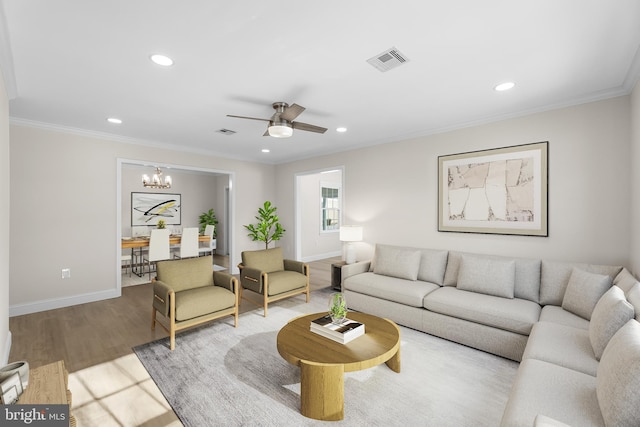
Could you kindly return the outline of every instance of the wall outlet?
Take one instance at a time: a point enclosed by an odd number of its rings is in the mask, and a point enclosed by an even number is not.
[[[63,268],[61,272],[61,275],[62,279],[70,278],[71,276],[71,272],[70,268]]]

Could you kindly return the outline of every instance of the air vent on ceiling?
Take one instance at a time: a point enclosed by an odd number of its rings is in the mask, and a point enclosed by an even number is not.
[[[367,60],[367,62],[382,72],[385,72],[389,70],[397,67],[409,61],[409,60],[405,55],[401,53],[394,47],[389,49]]]
[[[227,135],[232,135],[236,133],[236,131],[231,130],[223,128],[218,130],[216,131],[218,132]]]

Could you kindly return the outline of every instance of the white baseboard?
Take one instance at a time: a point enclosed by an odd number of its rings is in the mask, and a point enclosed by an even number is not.
[[[39,301],[31,303],[12,305],[9,308],[9,315],[10,317],[61,308],[81,304],[119,297],[121,296],[121,292],[118,288],[109,290],[85,294],[69,297],[58,298]]]
[[[12,336],[11,331],[8,331],[8,333],[4,349],[4,353],[2,358],[0,361],[0,366],[4,366],[8,364],[11,346],[12,344]]]
[[[310,262],[324,259],[338,256],[342,256],[342,251],[337,251],[339,252],[333,252],[315,255],[314,255],[307,257],[303,257],[302,260],[304,262]]]

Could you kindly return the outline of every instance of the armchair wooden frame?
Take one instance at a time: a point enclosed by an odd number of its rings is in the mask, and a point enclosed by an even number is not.
[[[264,317],[267,317],[268,311],[268,304],[280,300],[302,294],[306,294],[306,303],[309,303],[310,299],[310,269],[308,264],[304,263],[302,265],[304,273],[303,273],[306,277],[306,286],[304,287],[281,293],[269,297],[269,273],[261,272],[260,276],[262,283],[262,295],[262,307],[264,311]],[[243,299],[252,303],[260,307],[261,304],[253,299],[247,298],[243,295],[244,288],[242,284],[242,280],[248,280],[257,283],[257,279],[249,276],[243,276],[243,270],[244,266],[242,262],[238,266],[240,273],[240,277],[241,277],[239,290],[240,304]],[[285,260],[285,264],[289,261]]]
[[[234,307],[222,310],[195,318],[182,321],[176,323],[175,312],[176,296],[175,291],[171,290],[168,292],[169,306],[169,316],[165,317],[161,312],[161,317],[165,318],[168,322],[168,326],[158,319],[157,314],[158,311],[155,306],[152,306],[152,322],[151,329],[154,330],[157,323],[170,334],[170,350],[174,350],[175,346],[175,332],[188,328],[220,318],[229,315],[234,317],[234,327],[238,327],[238,315],[240,287],[237,278],[231,277],[231,283],[235,297],[235,302]],[[161,304],[165,304],[163,298],[154,292],[154,299],[157,299]]]

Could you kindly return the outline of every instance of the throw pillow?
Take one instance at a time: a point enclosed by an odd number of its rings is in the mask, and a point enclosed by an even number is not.
[[[562,308],[585,319],[590,320],[594,308],[598,301],[607,290],[611,287],[612,280],[611,276],[592,273],[573,267],[562,303]]]
[[[604,350],[613,335],[634,316],[634,308],[625,298],[624,292],[618,286],[612,286],[600,299],[597,303],[593,311],[589,325],[589,338],[597,360],[600,360]]]
[[[458,289],[470,291],[507,298],[514,299],[515,277],[515,261],[478,256],[467,255],[463,255],[459,271],[457,285]]]
[[[629,302],[634,307],[636,320],[640,321],[640,282],[636,282],[627,293],[626,297]]]
[[[419,250],[415,250],[384,245],[376,245],[375,262],[373,273],[415,281],[417,278],[420,265],[421,253]]]
[[[625,324],[611,339],[602,356],[596,375],[596,391],[599,405],[606,426],[640,426],[640,395],[638,391],[640,387],[640,323],[632,319]]]

